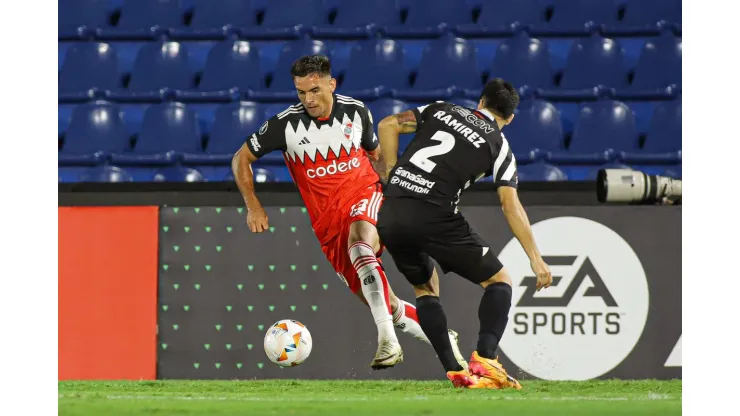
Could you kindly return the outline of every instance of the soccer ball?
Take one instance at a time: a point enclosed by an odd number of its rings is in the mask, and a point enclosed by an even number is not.
[[[307,359],[311,352],[312,346],[312,340],[311,335],[307,328],[301,323],[297,321],[285,319],[277,322],[270,327],[267,332],[264,339],[264,347],[266,354],[271,361],[281,367],[289,367],[296,366],[302,363]]]

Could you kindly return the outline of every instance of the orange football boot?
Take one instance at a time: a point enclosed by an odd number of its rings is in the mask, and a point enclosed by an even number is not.
[[[447,372],[447,377],[453,384],[457,388],[466,388],[471,389],[490,388],[494,389],[497,388],[494,382],[491,380],[472,375],[466,370],[462,370],[460,371],[451,371]]]
[[[514,388],[518,390],[522,389],[521,385],[517,380],[510,376],[499,362],[497,358],[493,359],[484,358],[478,355],[477,351],[474,351],[469,364],[469,370],[471,375],[490,380],[495,384],[496,388],[502,389],[505,388]]]

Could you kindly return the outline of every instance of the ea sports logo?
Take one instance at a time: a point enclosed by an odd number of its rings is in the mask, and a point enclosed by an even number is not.
[[[516,239],[512,239],[503,249],[499,257],[511,275],[513,287],[512,307],[507,328],[500,345],[504,354],[523,370],[536,377],[548,380],[585,380],[601,376],[616,367],[629,355],[641,336],[648,315],[649,293],[645,273],[639,259],[628,243],[617,233],[598,222],[576,217],[558,217],[539,222],[532,227],[539,248],[553,275],[553,285],[536,293],[536,280],[531,269],[529,260]]]

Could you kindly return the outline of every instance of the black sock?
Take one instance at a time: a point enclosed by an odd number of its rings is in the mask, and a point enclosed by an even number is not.
[[[495,358],[497,348],[508,322],[508,316],[511,305],[512,293],[512,287],[506,283],[498,282],[486,287],[485,291],[480,303],[479,310],[480,329],[477,347],[477,351],[480,356],[484,358]]]
[[[449,339],[446,316],[438,297],[434,296],[423,296],[416,299],[417,314],[419,323],[427,337],[430,341],[446,371],[459,371],[463,369],[456,360]]]

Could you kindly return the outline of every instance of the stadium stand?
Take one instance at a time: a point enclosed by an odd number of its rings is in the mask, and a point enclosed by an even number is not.
[[[681,175],[681,0],[378,0],[370,3],[345,0],[219,0],[217,8],[210,0],[60,0],[58,21],[59,181],[230,181],[229,157],[268,117],[297,102],[289,74],[290,64],[301,54],[320,53],[330,55],[339,93],[363,100],[372,111],[375,122],[392,113],[439,99],[476,107],[480,89],[488,79],[502,76],[521,91],[522,101],[514,123],[504,131],[519,161],[522,180],[580,180],[591,178],[601,166],[637,166],[655,173]],[[260,181],[291,181],[280,154],[274,154],[255,163]],[[406,134],[401,140],[402,149],[412,137]]]

